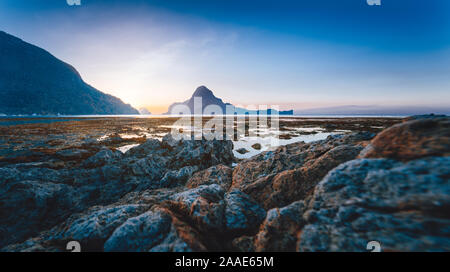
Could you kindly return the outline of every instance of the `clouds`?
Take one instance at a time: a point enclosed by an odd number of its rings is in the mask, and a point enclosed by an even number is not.
[[[314,1],[258,1],[258,5],[251,1],[158,1],[102,1],[98,0],[84,1],[81,7],[73,8],[52,0],[40,6],[37,1],[15,1],[5,0],[0,3],[0,25],[8,32],[46,49],[57,57],[74,65],[88,83],[103,91],[117,96],[136,107],[149,106],[153,113],[163,112],[170,103],[187,99],[198,85],[206,85],[227,101],[237,104],[278,103],[286,108],[308,104],[312,107],[326,105],[387,103],[408,104],[450,104],[450,97],[445,90],[450,84],[446,76],[450,70],[449,38],[449,25],[439,8],[439,2],[447,8],[448,2],[414,0],[386,2],[378,10],[368,6],[363,2],[322,0]]]

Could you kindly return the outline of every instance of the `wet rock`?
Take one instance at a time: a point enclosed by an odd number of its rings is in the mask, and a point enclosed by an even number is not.
[[[354,160],[341,165],[329,173],[317,186],[314,194],[303,217],[306,223],[302,231],[296,248],[301,251],[366,251],[367,242],[374,240],[380,242],[383,251],[450,251],[449,229],[450,219],[448,212],[450,205],[449,167],[450,163],[450,157],[432,157],[403,163],[387,159],[364,159]]]
[[[106,242],[104,246],[104,251],[118,251],[122,252],[131,251],[135,252],[158,251],[171,251],[175,252],[182,251],[205,251],[206,248],[200,241],[198,232],[178,219],[172,212],[164,208],[157,207],[152,210],[138,216],[129,219],[114,231],[110,238]]]
[[[419,158],[431,156],[450,156],[450,117],[423,116],[414,118],[410,121],[395,125],[383,131],[374,138],[371,142],[361,153],[360,158],[390,158],[403,161],[407,161]]]
[[[239,148],[241,149],[237,149],[236,152],[240,154],[245,154],[249,152],[248,150],[244,148]]]
[[[260,150],[262,148],[261,144],[257,143],[256,143],[251,146],[251,147],[256,150]]]
[[[221,186],[224,190],[228,190],[230,188],[232,180],[232,170],[230,167],[223,165],[217,165],[211,167],[207,169],[196,173],[187,181],[186,186],[188,188],[194,188],[203,185],[217,184]]]

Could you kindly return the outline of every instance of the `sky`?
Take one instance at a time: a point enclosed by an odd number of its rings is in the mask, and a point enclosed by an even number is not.
[[[58,58],[74,66],[86,82],[102,91],[116,96],[137,108],[145,107],[153,113],[164,113],[171,103],[188,99],[199,85],[205,85],[226,102],[238,105],[279,105],[281,109],[302,109],[350,105],[394,107],[450,107],[450,0],[381,0],[381,5],[368,5],[366,0],[276,0],[156,0],[152,1],[134,0],[81,0],[81,6],[69,6],[65,0],[0,0],[0,29],[48,51]]]

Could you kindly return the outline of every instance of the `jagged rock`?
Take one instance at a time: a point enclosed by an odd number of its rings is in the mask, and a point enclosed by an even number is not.
[[[99,152],[85,160],[81,165],[81,167],[90,168],[100,167],[106,164],[110,164],[116,162],[122,158],[123,156],[121,152],[119,151],[113,151],[108,148],[104,148],[99,151]]]
[[[160,182],[160,187],[169,187],[175,185],[184,185],[189,178],[198,170],[198,166],[187,166],[178,170],[174,170],[166,172],[166,173]]]
[[[173,148],[180,144],[182,144],[182,141],[178,140],[175,139],[172,134],[166,134],[162,139],[162,145],[168,147]]]
[[[274,156],[279,156],[284,157],[288,151],[298,148],[301,150],[306,149],[293,155],[289,154],[289,157],[295,156],[304,161],[296,163],[298,165],[284,165],[278,159],[274,170],[270,173],[257,178],[251,183],[246,180],[240,179],[243,171],[242,166],[237,166],[233,174],[233,183],[232,187],[238,187],[244,192],[248,194],[266,209],[284,206],[294,201],[303,199],[313,191],[315,185],[332,169],[342,163],[356,158],[363,147],[358,142],[354,145],[336,143],[336,138],[330,138],[329,141],[322,142],[322,145],[313,144],[307,145],[300,143],[295,145],[287,146],[286,149],[282,149]],[[256,161],[242,163],[250,169],[245,170],[245,174],[252,171],[251,167],[255,167],[257,173],[262,165],[267,165],[267,162],[256,159]],[[293,168],[295,169],[280,171],[278,174],[275,169],[282,170],[286,168]],[[315,157],[310,153],[316,153]],[[342,142],[349,142],[348,140]]]
[[[98,150],[101,145],[88,149],[91,156],[81,163],[63,161],[63,168],[48,169],[42,164],[19,164],[0,167],[0,246],[2,251],[64,251],[68,240],[79,240],[84,251],[195,251],[218,250],[261,251],[366,251],[367,241],[379,241],[384,251],[419,251],[450,250],[449,214],[450,200],[448,142],[448,117],[409,120],[386,134],[399,134],[400,136],[373,139],[370,147],[366,147],[374,136],[371,132],[329,136],[326,140],[310,143],[296,143],[263,153],[240,163],[232,170],[229,166],[233,160],[232,141],[176,140],[169,134],[162,141],[150,140],[122,154],[106,149]],[[363,156],[388,156],[388,160],[367,158],[354,160],[358,155]],[[404,162],[390,159],[406,153]],[[407,145],[411,145],[411,152],[407,151]]]
[[[194,165],[198,166],[201,170],[219,164],[229,165],[234,161],[233,148],[233,142],[228,140],[227,141],[213,140],[209,141],[204,139],[202,140],[180,140],[179,144],[175,146],[172,152],[176,153],[171,160],[171,168],[180,168],[185,166]]]
[[[246,235],[233,239],[232,244],[233,250],[240,252],[253,252],[255,251],[254,246],[254,239],[256,239],[252,236],[245,236]]]
[[[261,224],[260,229],[254,240],[254,250],[260,252],[264,251],[268,252],[281,251],[295,251],[298,238],[301,232],[301,229],[304,224],[304,221],[302,217],[305,209],[303,201],[298,201],[282,208],[275,208],[268,211],[263,223]]]
[[[152,210],[138,216],[129,219],[114,231],[110,238],[104,243],[104,251],[119,251],[123,252],[128,251],[138,252],[153,251],[184,251],[205,251],[206,248],[200,241],[198,232],[185,223],[181,221],[171,212],[165,208],[157,207]]]
[[[229,193],[225,194],[223,188],[216,184],[211,185],[203,185],[193,189],[173,195],[168,203],[171,210],[183,215],[191,222],[201,230],[236,235],[254,230],[265,217],[265,211],[247,195],[237,190],[233,190]]]
[[[83,216],[77,215],[73,216],[64,222],[63,226],[59,226],[50,232],[55,234],[47,238],[47,240],[55,240],[70,241],[74,240],[80,242],[85,251],[90,250],[101,250],[104,243],[114,230],[130,217],[137,215],[142,210],[142,206],[138,205],[121,205],[123,206],[100,207],[96,208],[92,211]]]
[[[307,224],[302,229],[297,249],[301,251],[365,251],[368,242],[374,240],[380,242],[383,251],[450,251],[450,233],[449,229],[450,219],[448,212],[450,208],[450,188],[449,184],[450,168],[450,157],[432,157],[403,163],[387,159],[360,159],[351,161],[341,165],[329,173],[317,186],[314,194],[303,217]]]
[[[187,217],[198,226],[199,229],[206,230],[222,230],[224,226],[225,205],[224,196],[224,190],[217,183],[212,185],[204,185],[176,194],[171,197],[169,202],[170,208]]]
[[[407,161],[428,156],[450,156],[450,117],[423,116],[418,117],[406,122],[395,125],[383,131],[374,138],[371,142],[361,153],[360,158],[390,158],[403,161]]]
[[[144,143],[130,149],[125,153],[126,156],[133,157],[142,158],[148,156],[146,155],[154,154],[152,155],[158,154],[159,156],[158,152],[161,148],[161,143],[159,140],[155,139],[149,139],[144,142]]]
[[[0,168],[0,192],[8,187],[1,186],[2,182],[7,183],[5,182],[20,181],[29,180],[49,182],[58,183],[66,181],[63,171],[59,171],[47,168],[35,167],[26,167],[17,165],[17,166],[8,167]]]
[[[59,170],[23,165],[17,165],[0,169],[2,175],[0,191],[5,193],[1,195],[0,201],[5,201],[3,212],[0,216],[5,223],[0,230],[0,235],[7,237],[0,246],[13,243],[18,243],[60,223],[73,213],[83,211],[94,205],[108,205],[117,201],[128,193],[135,191],[140,192],[150,189],[155,189],[166,186],[183,185],[195,171],[220,163],[230,164],[233,159],[232,141],[178,141],[175,147],[170,147],[156,140],[148,140],[143,144],[128,151],[125,155],[105,148],[85,160],[78,165],[63,168]],[[66,149],[58,155],[80,159],[89,153],[80,152],[80,157],[78,150]],[[10,215],[6,213],[7,206],[12,209],[15,205],[21,207],[20,214]],[[165,197],[153,196],[154,202],[163,201]],[[48,207],[44,204],[48,202]]]
[[[129,173],[132,176],[136,176],[141,178],[147,181],[155,181],[160,179],[163,175],[166,169],[166,159],[159,156],[149,155],[147,157],[139,159],[138,160],[128,164]]]
[[[217,184],[221,186],[224,190],[228,190],[230,188],[232,180],[232,170],[230,167],[223,165],[217,165],[211,167],[207,169],[196,173],[187,181],[186,186],[188,188],[194,188],[203,185]]]
[[[73,197],[73,191],[71,187],[67,185],[48,182],[36,181],[20,181],[3,184],[2,189],[3,193],[0,196],[0,248],[13,242],[24,240],[29,237],[38,233],[38,231],[46,227],[50,227],[57,222],[74,206]],[[47,216],[51,213],[51,217]]]
[[[318,141],[306,144],[302,142],[279,147],[274,151],[263,152],[239,164],[234,168],[233,175],[233,182],[232,187],[243,190],[244,188],[258,179],[273,174],[277,174],[285,170],[290,170],[301,167],[306,162],[314,160],[339,145],[352,145],[365,146],[369,140],[374,137],[374,133],[363,132],[346,135],[335,135],[329,136],[326,140]]]
[[[365,251],[368,241],[379,241],[384,251],[449,251],[449,229],[450,217],[446,211],[450,206],[449,165],[450,157],[435,157],[403,163],[387,159],[360,159],[347,162],[334,169],[318,184],[312,197],[304,201],[297,201],[283,208],[276,208],[269,211],[254,240],[254,251]]]
[[[135,216],[144,211],[145,206],[139,205],[124,205],[120,206],[101,207],[101,206],[94,207],[85,213],[72,215],[62,224],[40,234],[40,236],[26,241],[22,244],[18,244],[6,247],[4,251],[22,251],[26,252],[41,251],[66,251],[66,245],[68,241],[76,241],[80,243],[82,251],[98,251],[103,249],[103,244],[116,228],[129,218]]]
[[[234,189],[227,194],[225,198],[226,205],[225,214],[225,226],[228,232],[238,233],[241,232],[246,232],[256,228],[264,219],[266,215],[266,211],[262,208],[254,201],[247,195],[236,189]]]

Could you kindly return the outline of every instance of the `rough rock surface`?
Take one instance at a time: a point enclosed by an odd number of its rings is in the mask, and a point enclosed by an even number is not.
[[[315,185],[332,169],[342,163],[356,158],[367,142],[374,135],[370,133],[357,133],[359,134],[329,136],[326,140],[305,144],[297,143],[281,147],[274,151],[265,152],[236,166],[233,172],[233,179],[232,188],[238,188],[251,196],[267,209],[284,206],[294,201],[304,199],[307,195],[311,193]]]
[[[303,201],[298,201],[282,208],[276,208],[269,210],[264,221],[260,226],[260,230],[255,237],[254,246],[254,250],[259,252],[264,251],[274,252],[275,251],[295,251],[298,238],[301,233],[301,229],[304,224],[304,221],[302,217],[305,209]]]
[[[204,185],[174,195],[169,202],[171,208],[188,217],[190,221],[195,223],[199,228],[208,231],[213,231],[226,234],[234,233],[233,234],[250,232],[256,229],[265,217],[266,211],[262,208],[248,196],[236,189],[226,194],[222,187],[216,184],[211,185]]]
[[[219,184],[224,190],[228,190],[230,188],[232,180],[232,172],[233,170],[229,167],[225,165],[217,165],[209,168],[205,170],[197,172],[190,178],[186,184],[186,187],[190,188],[194,188],[200,186],[200,185]]]
[[[242,232],[246,232],[253,229],[261,223],[264,219],[266,215],[266,211],[261,207],[253,200],[250,197],[236,189],[233,189],[226,195],[225,200],[226,204],[225,215],[225,227],[227,231],[235,233]]]
[[[306,222],[296,248],[301,251],[365,251],[368,242],[374,240],[380,242],[384,251],[450,251],[450,216],[448,212],[450,208],[450,157],[434,157],[411,161],[406,164],[386,159],[363,159],[351,161],[340,166],[331,172],[327,176],[317,187],[308,209],[303,216]]]
[[[379,241],[383,251],[450,251],[450,215],[450,161],[448,146],[448,117],[417,117],[386,130],[373,139],[373,133],[357,133],[331,136],[322,141],[291,144],[240,162],[233,170],[230,166],[233,161],[232,143],[225,141],[177,141],[171,136],[164,137],[162,141],[148,140],[123,154],[111,149],[99,148],[85,161],[60,167],[49,168],[44,164],[16,164],[0,167],[0,251],[66,251],[66,242],[74,240],[81,242],[83,251],[219,251],[229,250],[248,251],[365,251],[368,241]]]
[[[356,159],[340,165],[329,173],[314,189],[313,195],[284,207],[269,210],[265,220],[261,225],[258,234],[253,237],[242,236],[233,240],[234,248],[243,251],[253,250],[260,251],[365,251],[368,241],[379,241],[383,251],[448,251],[450,247],[450,233],[448,227],[450,220],[448,213],[450,201],[450,157],[448,157],[448,143],[445,139],[448,129],[446,117],[431,117],[424,118],[420,117],[388,129],[372,140],[371,144],[361,154],[365,157],[367,149],[373,152],[372,145],[379,142],[383,133],[393,136],[407,130],[406,137],[416,137],[413,144],[408,140],[386,143],[386,150],[394,150],[393,144],[405,152],[410,144],[414,152],[404,154],[404,162],[387,158],[375,159]],[[395,157],[399,154],[385,151],[380,144],[377,156]],[[411,126],[416,128],[415,135],[410,135]],[[428,126],[435,129],[432,133],[428,133]],[[293,169],[292,174],[298,174]]]
[[[175,252],[180,251],[205,251],[206,248],[200,241],[198,232],[185,223],[179,220],[173,213],[166,209],[158,207],[152,210],[135,217],[129,219],[114,231],[110,238],[104,243],[104,251],[118,251],[122,252],[131,251],[135,252],[154,251],[171,251]]]
[[[424,116],[413,118],[409,121],[395,125],[379,133],[373,141],[366,148],[361,154],[361,158],[390,158],[403,161],[406,161],[429,156],[450,156],[450,118],[441,116]]]
[[[40,229],[48,228],[68,215],[67,212],[75,204],[72,199],[74,190],[70,186],[62,184],[56,184],[49,182],[27,181],[22,181],[18,182],[10,182],[6,183],[1,186],[2,190],[0,194],[0,246],[4,246],[13,242],[22,240],[26,238],[37,234]]]
[[[132,192],[142,192],[152,189],[174,187],[182,185],[198,170],[202,170],[217,164],[230,165],[234,158],[232,151],[233,145],[231,141],[200,141],[188,140],[176,141],[169,134],[161,141],[150,139],[141,145],[131,149],[124,154],[104,148],[72,168],[52,169],[19,164],[7,166],[0,169],[2,176],[0,180],[0,239],[0,248],[9,244],[22,241],[60,223],[72,214],[85,211],[94,205],[108,205],[118,201],[123,197]],[[80,154],[74,150],[68,150],[63,155],[68,156]]]

